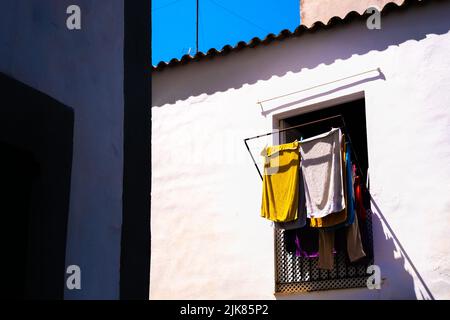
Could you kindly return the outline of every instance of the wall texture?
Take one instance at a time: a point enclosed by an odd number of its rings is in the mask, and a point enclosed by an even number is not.
[[[300,11],[301,23],[307,26],[311,26],[315,21],[320,21],[326,24],[332,17],[337,16],[343,18],[348,13],[352,11],[356,11],[361,14],[368,8],[374,6],[381,9],[388,3],[393,2],[400,5],[405,1],[403,0],[342,0],[338,1],[328,0],[300,0]]]
[[[243,138],[271,131],[283,117],[331,105],[346,100],[365,97],[366,107],[369,162],[374,213],[375,263],[381,267],[383,282],[381,290],[356,289],[327,291],[284,297],[295,299],[333,298],[338,299],[381,299],[402,298],[409,299],[450,298],[450,245],[447,239],[450,226],[450,115],[448,108],[450,97],[450,59],[448,55],[450,48],[450,2],[434,2],[382,17],[382,31],[366,29],[365,22],[361,21],[252,49],[247,49],[221,57],[172,68],[153,73],[152,142],[152,249],[150,298],[274,299],[274,248],[273,231],[269,223],[260,217],[261,181],[243,144]],[[261,112],[258,100],[309,87],[377,68],[383,73],[372,72],[264,104]],[[277,142],[269,139],[261,139],[249,145],[256,157],[264,145]]]
[[[82,268],[82,290],[66,291],[65,297],[70,299],[89,298],[119,298],[119,274],[122,207],[123,133],[123,0],[110,0],[96,1],[76,0],[82,11],[82,30],[70,31],[66,28],[66,8],[75,2],[67,0],[54,1],[46,0],[2,0],[0,18],[0,71],[60,101],[74,109],[74,144],[66,259],[66,265],[77,264]]]

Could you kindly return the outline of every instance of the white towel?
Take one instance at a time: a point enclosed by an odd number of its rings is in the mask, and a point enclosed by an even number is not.
[[[334,128],[326,133],[303,140],[300,145],[301,158],[301,162],[305,192],[307,213],[308,218],[321,218],[333,213],[341,211],[345,208],[345,203],[343,183],[341,144],[341,130],[338,128]]]

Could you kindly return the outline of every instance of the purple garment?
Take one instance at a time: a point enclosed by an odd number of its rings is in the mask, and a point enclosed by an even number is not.
[[[306,257],[311,258],[318,257],[318,243],[319,241],[317,228],[310,228],[310,219],[306,219],[308,220],[305,227],[283,231],[284,241],[286,251],[299,257]]]
[[[301,248],[307,246],[302,245],[300,240],[300,236],[303,240],[305,238],[296,234],[295,240],[296,248],[296,256],[299,257],[314,258],[319,256],[318,250],[316,251],[313,250],[309,252]]]

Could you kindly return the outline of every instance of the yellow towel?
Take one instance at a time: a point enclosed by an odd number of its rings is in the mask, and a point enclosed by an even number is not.
[[[295,220],[298,216],[299,164],[300,160],[299,149],[299,141],[290,143],[268,147],[263,150],[263,154],[265,158],[262,199],[261,216],[272,221],[281,222],[285,222]]]

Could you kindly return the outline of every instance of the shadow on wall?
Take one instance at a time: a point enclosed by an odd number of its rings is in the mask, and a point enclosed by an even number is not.
[[[330,65],[339,60],[345,60],[358,55],[363,55],[373,51],[381,52],[393,46],[398,46],[410,40],[419,41],[425,39],[431,35],[439,35],[447,33],[450,29],[450,20],[448,16],[450,5],[449,1],[430,1],[426,2],[415,3],[406,8],[399,8],[381,16],[381,30],[367,30],[365,17],[357,17],[348,22],[326,29],[305,34],[299,37],[273,43],[267,46],[262,45],[253,49],[247,48],[223,57],[217,57],[211,60],[206,59],[183,66],[178,66],[164,70],[157,77],[164,78],[167,74],[170,85],[162,80],[160,88],[156,88],[153,98],[152,106],[160,106],[203,94],[210,95],[217,92],[223,92],[232,88],[237,89],[246,84],[253,84],[261,80],[267,80],[275,76],[281,77],[290,72],[297,73],[305,69],[313,69],[320,65]],[[171,81],[171,72],[175,72],[180,81]],[[164,93],[159,96],[158,90]]]
[[[372,225],[374,241],[375,264],[380,266],[382,280],[381,299],[411,299],[434,300],[434,297],[403,247],[372,196],[371,200],[373,212],[372,219]],[[417,279],[415,283],[414,278]]]
[[[0,212],[2,216],[2,257],[3,293],[10,299],[62,299],[65,280],[65,255],[67,222],[69,205],[72,159],[74,113],[71,108],[34,89],[0,73],[0,87],[2,91],[0,107],[0,184],[4,191],[0,193]]]

